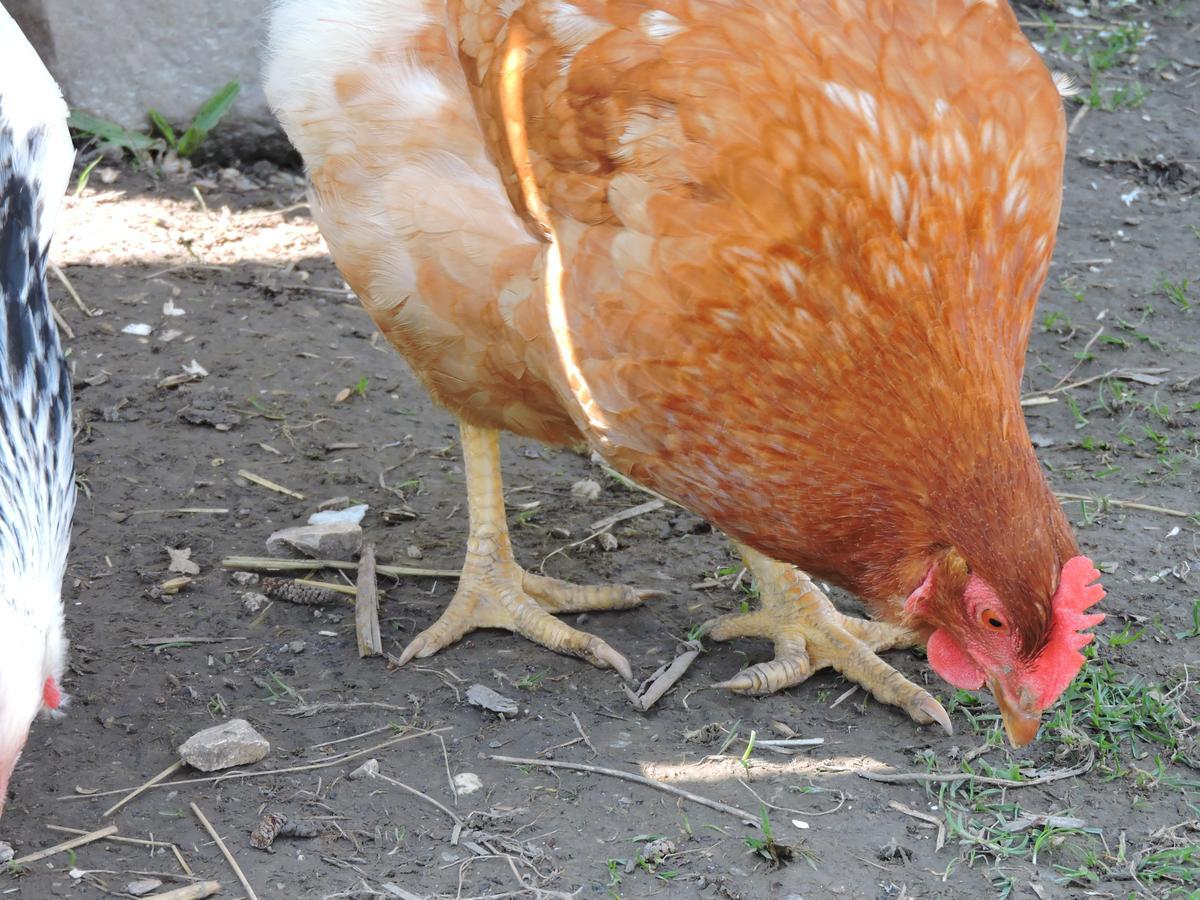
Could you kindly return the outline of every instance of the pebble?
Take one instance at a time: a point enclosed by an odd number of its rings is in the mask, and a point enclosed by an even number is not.
[[[15,853],[11,845],[6,842],[0,842],[0,865],[5,865],[13,859],[15,855]]]
[[[571,488],[571,493],[573,497],[583,500],[590,501],[595,501],[601,496],[601,485],[597,482],[590,479],[574,482]]]
[[[461,795],[468,795],[481,789],[483,786],[481,779],[477,774],[469,772],[465,772],[455,775],[453,780],[456,794]]]
[[[161,887],[164,883],[160,880],[155,878],[148,878],[130,882],[126,887],[127,893],[138,897],[147,895]]]
[[[249,614],[255,614],[262,610],[269,602],[268,598],[263,594],[256,592],[243,592],[241,596],[243,609]]]
[[[348,775],[349,780],[357,780],[378,775],[380,771],[380,765],[377,759],[370,758]]]
[[[179,747],[179,755],[184,762],[201,771],[210,772],[258,762],[270,753],[270,743],[243,719],[234,719],[195,734]]]
[[[299,526],[277,531],[267,539],[266,545],[269,553],[295,555],[294,551],[312,558],[351,561],[355,559],[361,550],[363,539],[362,529],[359,525],[347,522],[336,522],[323,524]]]
[[[481,684],[474,684],[467,691],[467,700],[472,705],[480,707],[496,713],[510,716],[515,715],[519,712],[519,706],[517,702],[500,694],[492,689]]]
[[[308,521],[309,525],[346,524],[360,525],[369,508],[368,504],[360,504],[342,509],[318,511],[309,517]]]

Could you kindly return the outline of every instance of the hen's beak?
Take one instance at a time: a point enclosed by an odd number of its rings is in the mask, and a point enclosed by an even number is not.
[[[1014,699],[1004,687],[995,680],[990,680],[989,685],[1000,709],[1007,735],[1012,745],[1019,748],[1028,745],[1036,738],[1040,726],[1041,712],[1032,702],[1032,698]]]

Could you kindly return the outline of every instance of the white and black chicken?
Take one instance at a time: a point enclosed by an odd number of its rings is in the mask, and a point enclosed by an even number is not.
[[[67,648],[61,592],[75,501],[70,378],[48,299],[45,279],[49,244],[75,156],[67,128],[67,108],[58,87],[8,12],[0,5],[0,347],[0,813],[5,805],[9,781],[38,711],[58,709],[64,701],[60,686]]]

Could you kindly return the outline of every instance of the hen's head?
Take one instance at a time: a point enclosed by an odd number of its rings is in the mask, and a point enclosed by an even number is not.
[[[35,592],[48,590],[34,585],[0,584],[0,814],[4,809],[10,777],[19,759],[35,717],[43,710],[53,714],[67,702],[60,687],[67,646],[63,631],[61,605],[56,588],[51,596],[33,596]]]
[[[987,580],[969,571],[962,559],[951,553],[951,559],[931,568],[920,586],[909,596],[904,608],[912,616],[933,628],[926,647],[930,666],[950,684],[961,689],[976,690],[987,684],[997,700],[1010,741],[1019,748],[1036,738],[1042,714],[1060,696],[1085,663],[1080,650],[1095,638],[1085,631],[1104,620],[1104,614],[1084,612],[1106,595],[1102,586],[1096,582],[1100,575],[1090,559],[1079,555],[1068,560],[1058,573],[1057,586],[1041,606],[1049,612],[1044,618],[1031,618],[1023,613],[1030,605],[1007,602]]]

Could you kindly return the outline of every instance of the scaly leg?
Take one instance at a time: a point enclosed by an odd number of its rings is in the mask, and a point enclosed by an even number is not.
[[[723,641],[741,637],[763,637],[775,642],[775,659],[749,667],[719,686],[738,692],[758,695],[771,693],[801,683],[812,674],[828,665],[869,691],[880,702],[901,707],[920,724],[936,722],[953,734],[950,719],[940,703],[928,692],[907,679],[877,656],[877,651],[919,644],[919,637],[911,631],[888,623],[859,619],[841,614],[803,572],[734,542],[758,584],[762,606],[754,612],[721,616],[706,623],[703,630],[715,640]]]
[[[601,668],[611,667],[628,680],[633,676],[627,659],[600,638],[569,627],[552,614],[631,608],[663,592],[637,590],[622,585],[583,586],[526,572],[514,560],[505,516],[500,467],[499,432],[460,422],[469,507],[469,533],[466,557],[457,592],[439,619],[407,645],[400,658],[401,665],[416,657],[428,657],[478,628],[505,628],[557,652],[577,656]]]

